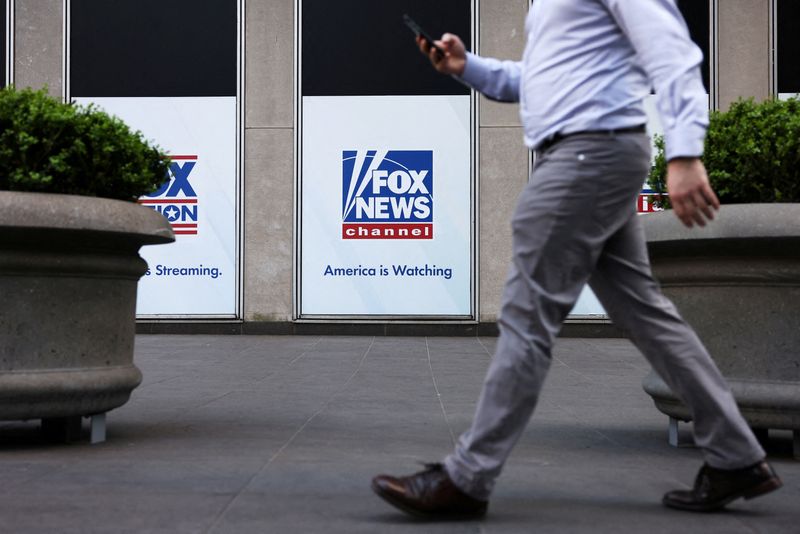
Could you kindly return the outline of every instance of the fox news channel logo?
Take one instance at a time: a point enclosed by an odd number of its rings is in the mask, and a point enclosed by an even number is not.
[[[168,173],[168,179],[160,189],[139,199],[139,203],[149,207],[160,213],[171,223],[175,235],[198,235],[198,197],[190,182],[190,177],[199,157],[195,155],[170,155],[171,162]]]
[[[433,150],[426,150],[358,150],[347,150],[342,153],[343,184],[342,221],[342,239],[433,239]]]
[[[637,213],[650,213],[664,210],[656,204],[659,196],[668,196],[668,193],[659,193],[646,186],[642,188],[637,200]]]

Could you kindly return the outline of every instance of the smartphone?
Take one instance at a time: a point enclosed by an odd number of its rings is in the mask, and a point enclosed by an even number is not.
[[[406,25],[417,35],[421,37],[425,40],[443,56],[445,55],[445,51],[434,43],[435,40],[418,24],[407,14],[403,14],[403,19]]]

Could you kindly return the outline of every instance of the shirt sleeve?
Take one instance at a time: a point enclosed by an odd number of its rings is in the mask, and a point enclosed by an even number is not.
[[[521,62],[503,61],[492,58],[486,58],[467,52],[467,58],[465,68],[460,80],[477,90],[492,100],[504,102],[519,102],[520,95]]]
[[[708,120],[708,98],[703,85],[699,66],[702,62],[702,52],[691,40],[684,20],[674,0],[600,0],[605,4],[632,45],[655,90],[657,105],[665,131],[666,159],[701,156]]]

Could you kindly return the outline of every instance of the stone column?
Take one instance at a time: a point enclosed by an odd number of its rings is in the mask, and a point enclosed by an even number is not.
[[[246,5],[245,119],[244,252],[244,314],[247,321],[286,321],[292,318],[292,286],[294,179],[294,0],[247,0]]]
[[[758,101],[770,97],[772,70],[771,50],[772,46],[770,27],[770,0],[718,0],[718,59],[717,102],[720,109],[724,110],[740,97],[755,97]]]
[[[491,322],[496,321],[499,310],[502,290],[511,256],[511,235],[510,218],[518,195],[528,178],[529,153],[524,145],[518,105],[497,103],[480,96],[479,111],[479,207],[480,214],[478,234],[479,244],[479,317],[481,321]],[[480,0],[480,55],[517,60],[521,58],[525,42],[524,23],[528,8],[528,0]]]
[[[14,82],[17,87],[31,87],[37,89],[47,86],[51,95],[61,98],[63,91],[63,0],[15,0],[15,12],[14,35],[15,41]]]

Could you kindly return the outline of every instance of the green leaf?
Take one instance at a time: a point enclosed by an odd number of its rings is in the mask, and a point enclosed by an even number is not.
[[[0,90],[0,190],[9,190],[88,195],[135,201],[141,196],[155,191],[167,178],[169,160],[159,147],[149,144],[138,131],[133,131],[119,119],[106,114],[93,105],[85,106],[63,103],[49,96],[45,89],[34,91],[30,89],[17,90],[11,86]]]
[[[703,158],[711,185],[723,203],[790,202],[800,202],[800,101],[796,98],[783,101],[774,99],[758,103],[751,99],[736,101],[727,112],[711,111]],[[648,177],[648,183],[653,190],[658,192],[666,189],[666,164],[663,138],[657,137],[655,162]]]

